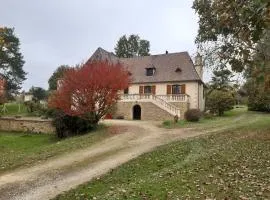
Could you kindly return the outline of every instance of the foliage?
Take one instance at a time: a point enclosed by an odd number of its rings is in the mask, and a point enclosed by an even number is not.
[[[56,90],[57,88],[57,81],[62,78],[65,72],[69,69],[71,68],[67,65],[62,65],[60,66],[55,70],[51,76],[48,81],[49,86],[49,90]]]
[[[129,82],[129,78],[128,73],[119,63],[115,64],[110,63],[107,61],[100,61],[85,64],[78,68],[71,69],[65,73],[61,87],[50,96],[49,101],[49,107],[61,110],[67,115],[72,116],[76,116],[89,121],[94,124],[95,124],[105,115],[110,111],[119,98],[118,91],[127,88]]]
[[[8,94],[16,92],[17,90],[21,88],[20,86],[22,83],[26,78],[26,74],[24,70],[23,69],[24,62],[22,54],[20,52],[20,47],[19,49],[20,44],[19,39],[15,36],[14,31],[12,28],[0,27],[0,73],[2,77],[6,80],[6,89]]]
[[[200,110],[198,109],[190,109],[186,111],[184,115],[186,120],[189,121],[195,122],[199,121],[200,117],[201,119],[202,114]]]
[[[229,84],[233,82],[231,79],[233,76],[231,71],[227,69],[221,69],[219,70],[215,70],[213,71],[213,75],[212,79],[210,83],[210,89],[227,90],[231,90],[232,88],[233,87]]]
[[[269,167],[270,129],[270,120],[269,116],[257,113],[249,113],[245,113],[234,117],[223,118],[218,118],[218,121],[207,121],[216,125],[221,131],[203,136],[171,143],[160,147],[154,150],[128,162],[106,174],[76,188],[57,196],[54,200],[93,199],[130,199],[134,200],[145,199],[251,199],[270,199],[269,187],[270,181],[269,177],[270,173],[267,167]],[[201,123],[192,123],[193,126],[197,126]],[[212,127],[205,130],[208,131],[213,131]],[[227,123],[221,125],[225,120]],[[237,126],[242,123],[241,127]],[[232,125],[233,129],[229,129]]]
[[[266,32],[270,27],[269,11],[270,5],[269,1],[265,0],[248,0],[244,1],[240,0],[194,0],[193,7],[199,16],[199,30],[196,42],[204,49],[209,49],[209,45],[211,48],[210,52],[208,51],[208,55],[212,54],[225,65],[229,64],[233,70],[239,72],[244,70],[245,66],[251,64],[253,60],[252,56],[254,51],[258,51],[255,48],[259,43],[264,42],[260,40],[267,34]]]
[[[7,101],[6,96],[6,88],[5,90],[6,86],[6,82],[5,79],[0,79],[0,105],[5,103]]]
[[[247,81],[244,87],[247,92],[249,109],[252,110],[259,111],[270,112],[270,35],[270,31],[268,31],[268,35],[264,38],[264,42],[256,47],[260,50],[254,55],[254,58],[255,62],[246,72]],[[261,52],[263,53],[258,53]]]
[[[138,56],[146,56],[150,55],[149,53],[150,49],[150,45],[149,41],[140,39],[141,38],[137,35],[131,34],[128,38],[126,37],[128,36],[124,35],[119,39],[115,48],[115,52],[118,57],[129,58],[129,57]]]
[[[36,116],[38,117],[44,115],[42,116],[46,116],[47,111],[47,107],[46,106],[41,104],[40,102],[36,101],[26,101],[28,102],[24,102],[24,106],[25,106],[28,113],[32,116]]]
[[[24,102],[24,104],[27,110],[27,112],[31,113],[37,110],[38,110],[39,104],[38,102],[32,101],[26,101],[28,102]]]
[[[270,93],[269,89],[264,88],[261,83],[259,83],[255,80],[253,79],[249,79],[245,86],[247,88],[248,94],[248,104],[249,110],[257,111],[270,112]]]
[[[36,87],[32,86],[29,91],[29,93],[33,94],[33,100],[36,101],[45,100],[47,98],[48,94],[46,90],[40,87]]]
[[[210,110],[212,112],[210,113],[215,113],[219,115],[220,116],[224,114],[224,110],[225,111],[232,109],[235,102],[235,98],[234,98],[232,93],[228,91],[222,90],[213,90],[207,95],[206,102],[206,108]]]
[[[58,138],[63,138],[76,135],[83,134],[84,134],[96,128],[96,124],[91,123],[89,120],[83,119],[77,116],[70,116],[60,111],[55,111],[57,112],[54,112],[53,120],[53,124],[56,129],[56,134]]]
[[[100,125],[90,134],[86,134],[78,137],[74,137],[68,138],[64,140],[59,140],[55,135],[51,134],[33,134],[16,132],[0,132],[0,145],[1,149],[0,154],[1,159],[0,162],[0,174],[8,170],[12,170],[24,166],[28,166],[36,164],[40,161],[46,160],[53,157],[70,152],[89,147],[97,142],[109,137],[112,135],[108,129],[102,125]]]

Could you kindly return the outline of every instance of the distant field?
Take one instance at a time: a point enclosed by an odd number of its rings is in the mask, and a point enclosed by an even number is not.
[[[154,151],[143,155],[125,164],[105,175],[99,178],[56,197],[55,200],[94,199],[126,199],[139,200],[144,199],[148,200],[153,199],[234,199],[270,199],[270,163],[269,159],[270,149],[270,114],[266,114],[254,112],[249,112],[244,108],[227,112],[225,117],[219,117],[212,119],[205,119],[198,123],[185,123],[181,124],[176,128],[181,128],[181,126],[193,128],[194,131],[206,131],[210,134],[194,138],[172,143],[158,148]]]

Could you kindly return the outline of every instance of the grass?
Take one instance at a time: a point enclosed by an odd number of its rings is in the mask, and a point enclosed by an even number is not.
[[[23,115],[27,115],[28,113],[25,105],[24,104],[20,104],[20,113],[19,110],[19,104],[15,103],[7,103],[5,104],[7,111],[8,112],[2,112],[3,106],[2,104],[0,107],[1,114],[0,112],[0,114],[3,116],[8,116]]]
[[[112,135],[112,134],[107,127],[101,125],[97,130],[81,136],[77,136],[69,138],[63,140],[59,140],[55,135],[37,134],[14,133],[8,132],[0,132],[0,174],[8,170],[9,170],[24,166],[31,165],[39,161],[39,162],[55,156],[91,146],[94,143]]]
[[[247,107],[243,106],[243,107],[238,108],[225,112],[224,116],[220,117],[219,116],[215,116],[210,118],[203,118],[198,121],[200,122],[191,122],[184,120],[180,120],[176,123],[173,121],[168,120],[163,122],[162,126],[169,129],[176,128],[200,128],[207,128],[207,129],[211,128],[218,127],[230,124],[238,118],[240,117],[242,118],[249,117],[252,112],[247,112]]]
[[[55,200],[70,200],[76,199],[80,200],[93,199],[130,199],[134,200],[139,199],[227,199],[270,199],[270,163],[269,159],[270,145],[270,115],[253,112],[248,112],[244,109],[236,109],[227,113],[225,117],[208,120],[202,120],[199,124],[189,123],[184,123],[183,127],[190,127],[196,129],[217,130],[210,134],[169,144],[158,148],[154,151],[143,155],[123,165],[107,174],[88,183],[82,185],[75,189],[71,190],[56,197]]]

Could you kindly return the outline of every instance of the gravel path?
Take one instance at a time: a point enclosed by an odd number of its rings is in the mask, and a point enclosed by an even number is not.
[[[45,200],[50,199],[61,193],[102,175],[122,164],[144,153],[149,151],[158,146],[177,140],[202,134],[204,132],[192,132],[187,129],[177,129],[171,130],[159,128],[157,122],[130,121],[118,120],[112,120],[103,122],[110,125],[125,126],[126,128],[124,134],[120,134],[104,140],[88,148],[50,159],[44,162],[31,167],[26,168],[7,173],[0,176],[0,200]]]

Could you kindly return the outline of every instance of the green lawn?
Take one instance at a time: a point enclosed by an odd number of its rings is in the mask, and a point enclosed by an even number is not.
[[[269,158],[270,148],[270,115],[253,112],[248,112],[244,109],[237,109],[227,113],[225,117],[217,118],[210,120],[202,120],[199,124],[189,123],[185,123],[184,126],[193,128],[196,130],[212,130],[214,133],[198,137],[177,142],[157,148],[155,151],[143,155],[125,164],[105,175],[99,178],[70,191],[56,197],[57,200],[92,199],[130,199],[134,200],[139,199],[226,199],[270,199],[270,162]]]
[[[6,171],[23,166],[31,165],[35,163],[57,155],[88,147],[92,144],[105,138],[112,136],[109,130],[105,127],[101,125],[98,129],[85,135],[72,137],[62,140],[57,139],[55,135],[36,134],[14,133],[4,132],[0,132],[0,174]]]
[[[20,113],[19,110],[19,104],[15,103],[6,103],[5,106],[6,106],[7,112],[2,112],[3,106],[2,104],[0,107],[0,111],[1,111],[0,115],[4,116],[8,116],[23,115],[23,116],[28,115],[27,109],[26,108],[24,104],[20,104]]]
[[[209,119],[207,118],[203,118],[198,121],[200,122],[189,122],[185,120],[179,120],[177,124],[172,121],[167,121],[163,122],[162,126],[169,129],[176,128],[192,128],[201,129],[199,130],[205,129],[207,130],[216,128],[221,127],[226,127],[226,130],[229,126],[233,126],[237,125],[238,126],[242,124],[245,126],[246,124],[246,120],[250,120],[250,118],[254,118],[253,120],[257,117],[257,113],[260,117],[261,113],[251,112],[247,112],[247,107],[243,106],[244,107],[236,108],[227,112],[225,112],[224,116],[220,117],[216,116]],[[236,123],[238,124],[232,123],[236,121],[240,123]],[[242,119],[247,119],[245,120],[240,120]]]

